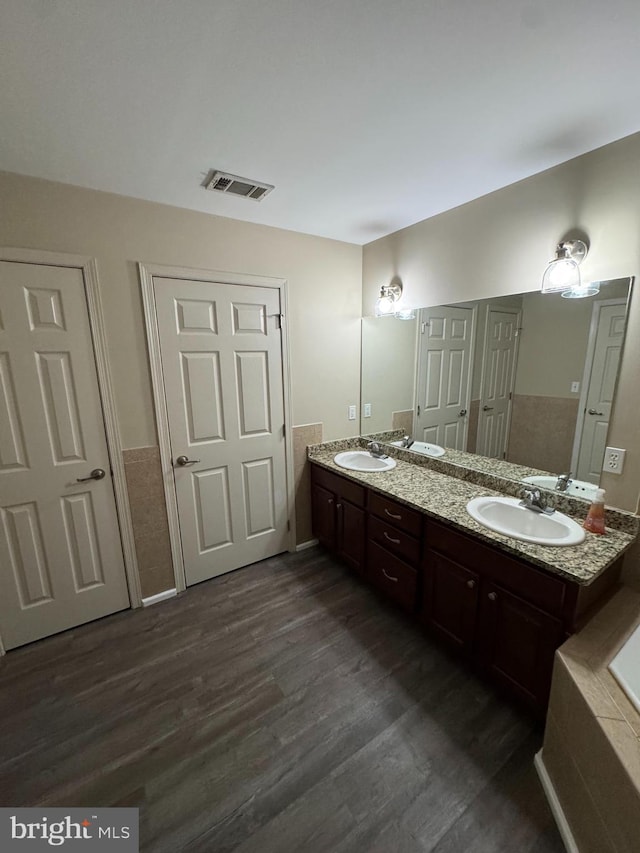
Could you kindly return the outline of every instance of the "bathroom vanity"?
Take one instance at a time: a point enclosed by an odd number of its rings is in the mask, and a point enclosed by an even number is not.
[[[319,447],[310,450],[314,534],[323,545],[359,575],[472,665],[541,714],[547,707],[555,649],[580,628],[618,582],[624,552],[634,539],[634,533],[611,529],[605,537],[588,536],[582,544],[561,549],[518,542],[482,527],[465,512],[468,499],[491,492],[482,486],[399,459],[393,471],[366,473],[341,470],[333,461],[336,449]]]

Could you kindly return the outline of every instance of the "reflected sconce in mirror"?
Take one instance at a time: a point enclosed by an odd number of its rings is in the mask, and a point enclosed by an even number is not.
[[[594,295],[600,291],[597,283],[582,284],[579,266],[588,253],[588,245],[582,240],[577,239],[560,242],[557,247],[555,258],[551,260],[543,274],[541,293],[559,293],[566,298],[582,298]]]
[[[401,308],[399,304],[403,290],[403,286],[401,281],[398,277],[394,277],[389,285],[381,285],[380,294],[376,301],[375,308],[375,317],[395,317],[398,319],[415,319],[415,309],[407,308]]]

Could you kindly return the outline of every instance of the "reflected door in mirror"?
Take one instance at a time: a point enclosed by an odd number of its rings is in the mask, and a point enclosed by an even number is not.
[[[594,315],[592,323],[592,358],[587,357],[585,381],[587,388],[583,425],[579,442],[578,461],[576,471],[576,478],[599,485],[606,444],[607,435],[626,321],[626,300],[611,300],[606,303],[595,303],[594,308]]]
[[[473,338],[474,309],[444,306],[422,310],[421,317],[417,390],[417,403],[414,436],[422,441],[462,450],[466,449],[467,429],[467,414],[470,403],[470,366]]]
[[[511,404],[517,358],[517,336],[521,312],[488,310],[487,319],[478,432],[477,453],[489,457],[505,459],[511,410]]]

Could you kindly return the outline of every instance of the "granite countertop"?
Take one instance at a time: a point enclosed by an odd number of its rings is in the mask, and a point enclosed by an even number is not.
[[[364,473],[341,468],[332,460],[340,448],[334,442],[329,448],[319,445],[309,448],[310,461],[377,492],[386,495],[435,519],[443,520],[460,531],[469,534],[540,567],[582,585],[588,585],[625,551],[635,539],[635,534],[608,527],[605,535],[596,535],[587,532],[585,541],[579,545],[564,547],[542,546],[520,541],[494,532],[477,523],[466,511],[466,504],[472,498],[485,495],[500,495],[505,493],[461,479],[434,471],[422,466],[396,458],[396,467],[390,471]],[[582,522],[586,514],[586,507],[582,516],[574,515],[576,521]]]

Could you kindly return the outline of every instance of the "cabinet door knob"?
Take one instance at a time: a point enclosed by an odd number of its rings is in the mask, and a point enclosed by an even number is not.
[[[334,503],[334,499],[332,498],[328,498],[327,502],[330,506],[331,505]]]
[[[342,504],[338,502],[336,505],[337,510],[342,508]]]
[[[490,592],[488,595],[489,600],[494,601],[498,600],[497,599],[497,594],[494,592]]]
[[[475,581],[476,580],[470,579],[466,582],[466,586],[470,589],[474,589],[476,584]]]

